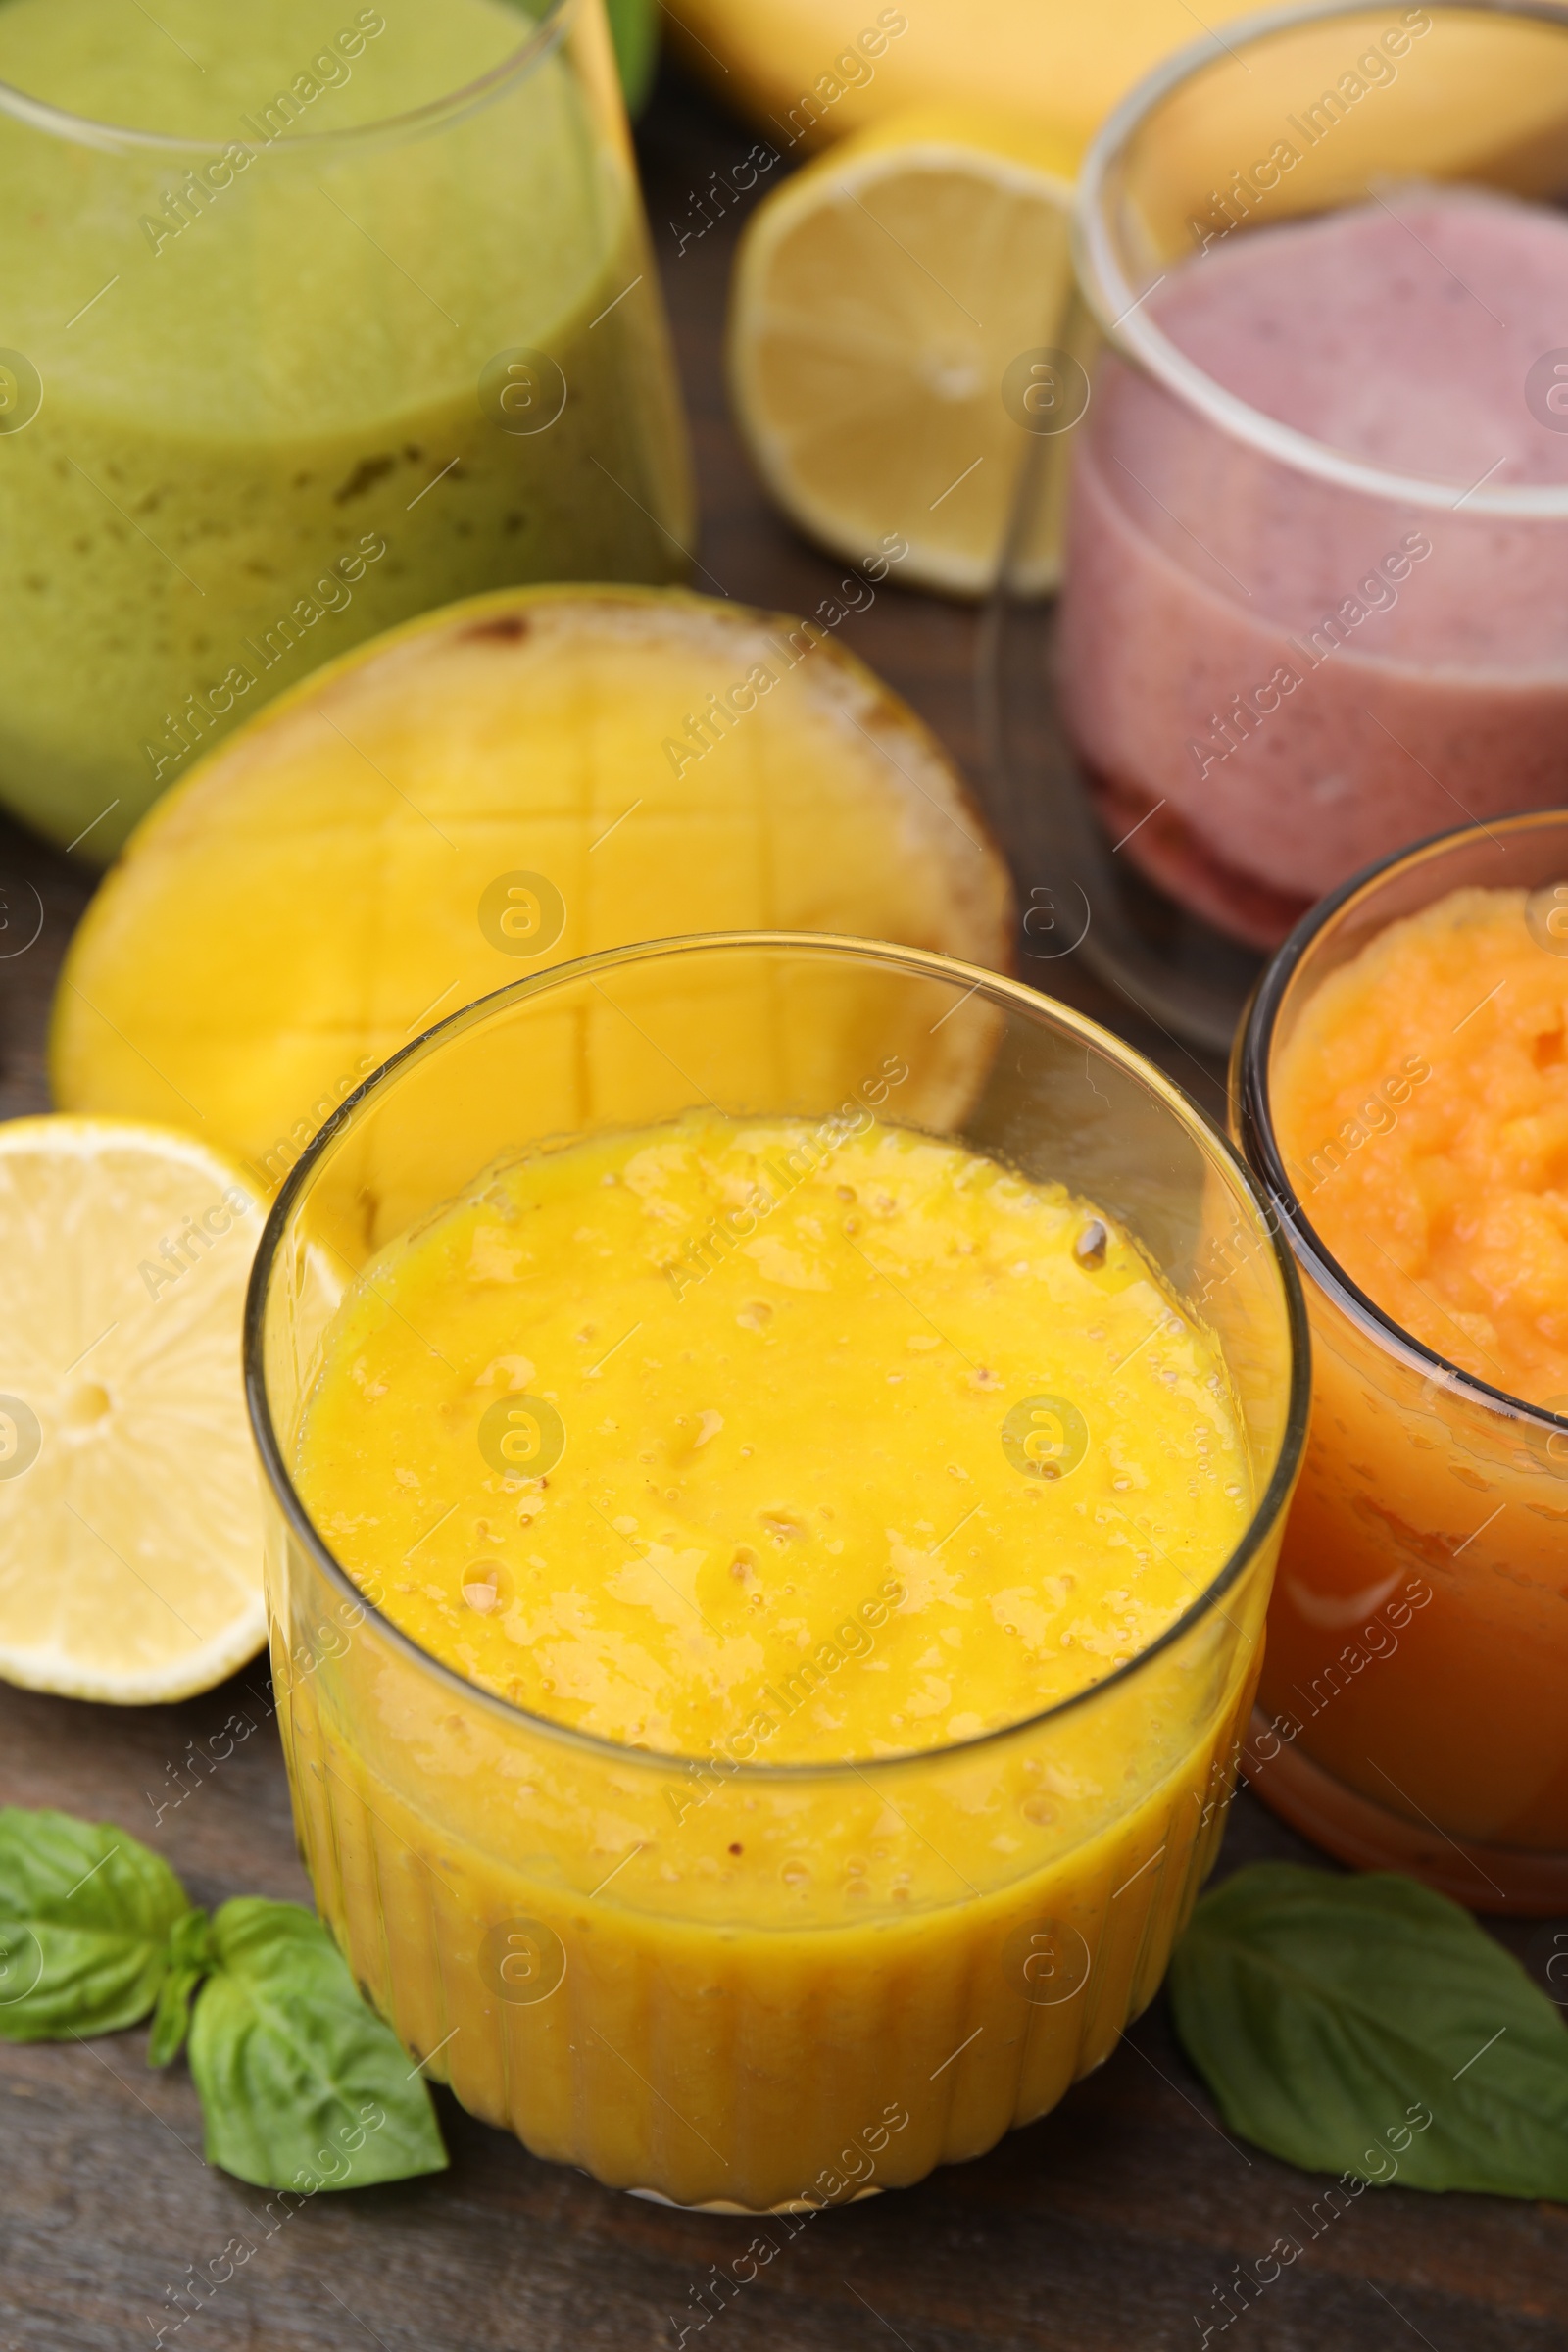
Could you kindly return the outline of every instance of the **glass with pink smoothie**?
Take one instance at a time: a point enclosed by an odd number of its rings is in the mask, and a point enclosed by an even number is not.
[[[1190,913],[1253,948],[1274,945],[1317,897],[1411,839],[1509,810],[1568,802],[1568,17],[1443,5],[1303,13],[1226,52],[1207,43],[1153,77],[1106,127],[1086,172],[1079,252],[1086,294],[1104,340],[1074,457],[1057,662],[1063,718],[1115,867],[1131,864]]]

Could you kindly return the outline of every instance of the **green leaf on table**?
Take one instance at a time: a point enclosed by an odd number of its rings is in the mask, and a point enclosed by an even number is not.
[[[160,1856],[113,1824],[89,1824],[58,1811],[0,1807],[0,2038],[28,2041],[111,2033],[137,2023],[154,2005],[166,1973],[171,1933],[191,1907],[177,1878]]]
[[[1389,1873],[1343,1877],[1285,1863],[1262,1863],[1238,1872],[1201,1899],[1171,1962],[1170,1992],[1177,2032],[1233,2132],[1299,2167],[1433,2190],[1465,2189],[1533,2198],[1568,2198],[1568,2033],[1555,2006],[1464,1909],[1406,1878]]]
[[[205,1910],[191,1910],[176,1924],[170,1941],[167,1975],[159,1991],[146,2060],[151,2068],[164,2068],[177,2055],[188,2031],[191,1999],[213,1963],[209,1916]]]
[[[196,1996],[187,2056],[205,2110],[207,2159],[254,2185],[305,2191],[361,2186],[443,2169],[448,2162],[428,2089],[395,2036],[363,2000],[339,1952],[318,1918],[298,1905],[244,1896],[222,1904],[209,1926],[212,1972]]]

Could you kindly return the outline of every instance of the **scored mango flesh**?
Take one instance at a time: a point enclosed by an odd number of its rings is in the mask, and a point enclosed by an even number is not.
[[[639,1747],[770,1761],[883,1756],[971,1738],[1067,1697],[1140,1652],[1204,1592],[1244,1533],[1251,1498],[1248,1461],[1221,1357],[1120,1231],[1058,1185],[1032,1184],[963,1148],[871,1120],[863,1113],[822,1126],[699,1114],[671,1125],[570,1145],[502,1169],[372,1261],[330,1326],[297,1446],[300,1491],[322,1536],[371,1597],[425,1649],[528,1711]]]
[[[1317,989],[1277,1059],[1270,1086],[1281,1150],[1313,1226],[1355,1283],[1403,1329],[1446,1360],[1504,1393],[1562,1411],[1568,1385],[1568,961],[1542,910],[1520,890],[1462,889],[1385,931]]]
[[[1009,960],[1012,906],[1007,876],[951,764],[917,719],[836,643],[799,623],[683,593],[618,589],[504,591],[410,624],[328,668],[258,715],[151,813],[90,908],[66,965],[53,1037],[52,1073],[62,1106],[165,1119],[238,1153],[264,1188],[273,1189],[331,1111],[373,1068],[431,1024],[483,995],[584,953],[688,932],[777,927],[876,936],[996,966]],[[622,1033],[612,1053],[579,1027],[537,1077],[556,1127],[639,1114]],[[737,1070],[779,1058],[765,1001],[693,1008],[709,1032],[731,1030]],[[828,1029],[820,1039],[822,1102],[862,1074]],[[922,1051],[922,1040],[878,1035],[877,1054]],[[951,1030],[923,1049],[928,1058],[952,1048]],[[398,1229],[391,1212],[374,1228],[377,1242]]]

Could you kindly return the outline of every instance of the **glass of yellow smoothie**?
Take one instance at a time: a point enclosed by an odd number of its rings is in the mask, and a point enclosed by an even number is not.
[[[8,239],[0,296],[0,530],[11,553],[0,587],[0,801],[83,857],[109,858],[147,804],[235,721],[369,634],[474,590],[538,578],[666,580],[685,570],[690,510],[682,424],[601,0],[443,0],[439,9],[409,0],[270,0],[264,8],[173,0],[148,11],[110,0],[9,0],[0,11],[0,198]]]
[[[468,2109],[606,2182],[688,2206],[798,2212],[914,2180],[1047,2111],[1150,2000],[1218,1839],[1255,1682],[1272,1565],[1305,1424],[1305,1334],[1296,1276],[1242,1163],[1176,1088],[1092,1022],[1007,980],[926,954],[801,935],[748,934],[616,950],[522,981],[446,1021],[378,1073],[325,1127],[277,1199],[253,1277],[246,1373],[268,1494],[271,1648],[299,1833],[320,1908],[369,1998]]]
[[[1305,1463],[1285,1535],[1250,1765],[1261,1793],[1297,1826],[1350,1863],[1406,1870],[1479,1910],[1553,1915],[1568,1905],[1568,813],[1546,810],[1475,826],[1423,843],[1345,886],[1297,930],[1263,978],[1232,1065],[1234,1122],[1301,1267],[1313,1336],[1312,1423]]]

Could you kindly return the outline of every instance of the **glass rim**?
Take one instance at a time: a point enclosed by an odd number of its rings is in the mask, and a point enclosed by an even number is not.
[[[1206,420],[1275,461],[1343,488],[1422,509],[1539,519],[1568,517],[1568,484],[1528,483],[1487,488],[1487,477],[1469,486],[1402,474],[1348,455],[1253,408],[1200,368],[1141,312],[1159,279],[1139,293],[1122,269],[1108,208],[1109,184],[1145,122],[1179,89],[1217,65],[1215,44],[1226,51],[1274,38],[1316,22],[1378,16],[1381,0],[1301,0],[1301,4],[1270,9],[1247,17],[1184,47],[1142,78],[1107,117],[1087,150],[1080,172],[1072,233],[1078,286],[1107,345]],[[1568,34],[1568,7],[1563,0],[1422,0],[1422,6],[1442,14],[1512,18],[1552,24]]]
[[[265,1481],[290,1531],[330,1586],[376,1622],[379,1634],[456,1698],[479,1704],[497,1720],[619,1765],[680,1771],[695,1765],[766,1781],[795,1782],[910,1768],[972,1755],[1072,1713],[1137,1675],[1207,1617],[1242,1576],[1282,1517],[1303,1456],[1310,1400],[1309,1333],[1300,1278],[1258,1179],[1230,1139],[1184,1091],[1123,1041],[1078,1011],[1018,981],[936,953],[838,934],[795,931],[730,931],[684,935],[595,952],[505,985],[445,1017],[392,1054],[332,1111],[285,1179],[269,1213],[249,1277],[243,1322],[243,1380],[252,1432]],[[941,979],[1065,1030],[1087,1047],[1101,1051],[1153,1094],[1213,1164],[1229,1176],[1251,1209],[1281,1284],[1289,1345],[1290,1390],[1276,1462],[1244,1531],[1207,1585],[1162,1632],[1112,1672],[1033,1714],[963,1740],[880,1757],[764,1762],[638,1747],[540,1715],[473,1682],[418,1644],[359,1588],[315,1526],[294,1485],[273,1424],[265,1369],[265,1328],[273,1268],[294,1208],[329,1145],[396,1082],[405,1062],[426,1058],[502,1009],[611,968],[735,949],[803,951],[904,969],[915,977]]]
[[[1568,808],[1519,811],[1484,824],[1476,822],[1424,837],[1364,867],[1317,904],[1298,923],[1277,951],[1257,983],[1238,1036],[1238,1115],[1247,1158],[1262,1163],[1255,1170],[1292,1241],[1292,1248],[1318,1286],[1362,1332],[1430,1380],[1501,1417],[1525,1422],[1553,1434],[1568,1430],[1568,1416],[1532,1403],[1469,1373],[1408,1331],[1357,1285],[1316,1231],[1288,1173],[1274,1127],[1269,1066],[1275,1029],[1290,984],[1324,928],[1356,900],[1370,900],[1395,874],[1439,858],[1459,844],[1485,836],[1560,828],[1568,835]]]
[[[221,157],[240,147],[254,157],[278,147],[318,153],[334,146],[349,147],[413,136],[463,112],[472,112],[502,94],[507,83],[527,77],[559,40],[564,22],[579,0],[547,0],[542,14],[532,21],[515,49],[481,75],[403,113],[333,130],[313,130],[254,143],[243,138],[211,139],[136,129],[78,115],[0,79],[0,113],[70,143],[115,153],[141,152]]]

